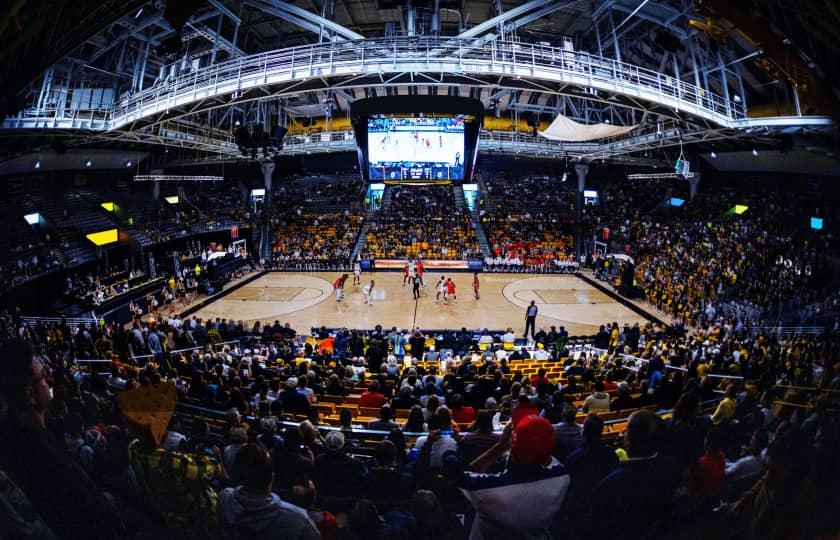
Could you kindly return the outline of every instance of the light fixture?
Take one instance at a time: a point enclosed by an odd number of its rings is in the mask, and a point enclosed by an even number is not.
[[[717,158],[717,154],[713,151],[711,153],[710,151],[710,156],[712,159],[716,159]]]
[[[752,151],[753,156],[758,156],[759,153],[758,153],[757,149],[753,148]]]
[[[90,168],[92,165],[92,161],[88,159],[85,164],[86,167]]]
[[[566,171],[564,171],[561,178],[561,183],[563,183],[567,181],[567,177],[568,175]]]
[[[126,163],[126,167],[132,167],[133,163],[131,160],[128,160]]]
[[[40,169],[41,165],[41,161],[40,160],[36,160],[34,163],[34,168],[36,169]]]
[[[740,95],[736,94],[734,96],[734,100],[736,103],[740,103],[741,102],[741,98]]]
[[[234,123],[235,126],[240,126],[241,124],[242,123],[238,120],[237,119]]]

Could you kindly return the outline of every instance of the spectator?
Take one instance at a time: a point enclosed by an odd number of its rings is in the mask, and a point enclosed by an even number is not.
[[[548,529],[564,500],[570,479],[565,469],[552,455],[555,440],[553,428],[547,420],[538,416],[529,416],[521,420],[515,429],[512,423],[508,425],[497,443],[470,464],[477,473],[466,472],[464,481],[465,490],[476,512],[476,516],[472,526],[471,538],[504,538],[549,537]],[[509,448],[510,454],[507,464],[501,473],[494,475],[483,474],[491,464],[495,463]]]
[[[392,420],[392,412],[391,407],[387,404],[385,404],[380,407],[379,420],[368,422],[368,429],[389,432],[394,429],[398,429],[399,425]]]
[[[386,403],[387,399],[384,395],[379,392],[380,387],[378,381],[375,380],[370,382],[368,388],[361,396],[359,400],[359,407],[375,408],[379,408]]]
[[[582,445],[584,441],[582,434],[582,426],[576,423],[576,418],[577,412],[572,404],[566,403],[563,407],[561,416],[563,420],[554,426],[556,442],[554,449],[555,455],[558,459],[564,460],[568,454]]]
[[[583,424],[583,444],[571,452],[566,459],[565,464],[571,478],[571,482],[566,508],[567,514],[573,518],[585,515],[588,503],[592,500],[594,490],[603,479],[618,466],[619,461],[614,451],[605,445],[601,439],[604,423],[597,415],[590,413]]]
[[[330,431],[325,438],[325,448],[326,452],[315,460],[314,475],[315,484],[321,496],[332,501],[338,506],[346,506],[353,498],[361,484],[362,478],[366,471],[364,464],[355,458],[350,456],[345,446],[345,439],[344,434],[338,431]]]
[[[467,434],[462,438],[459,444],[463,459],[465,463],[470,463],[498,442],[500,435],[493,433],[492,416],[490,412],[485,410],[478,413],[475,423],[475,431]]]
[[[273,478],[272,462],[268,453],[261,445],[249,444],[241,447],[236,454],[234,468],[234,477],[239,485],[234,488],[226,488],[220,493],[218,507],[221,537],[225,539],[248,539],[268,535],[296,539],[320,539],[321,536],[305,510],[282,500],[278,495],[272,492]]]
[[[585,399],[582,409],[584,413],[596,411],[609,411],[611,405],[609,395],[604,390],[604,384],[600,381],[596,381],[594,384],[594,390],[592,394]]]

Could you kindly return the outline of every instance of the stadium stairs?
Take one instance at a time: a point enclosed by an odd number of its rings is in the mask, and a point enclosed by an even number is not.
[[[370,224],[374,219],[377,213],[378,212],[383,212],[389,209],[393,192],[392,193],[390,185],[385,187],[380,203],[380,207],[378,211],[369,211],[366,214],[361,226],[353,249],[351,253],[350,262],[354,261],[359,254],[362,253],[366,245],[366,239]]]
[[[471,222],[475,230],[483,258],[490,256],[490,246],[486,234],[481,225],[479,211],[477,205],[471,211],[466,208],[466,203],[462,187],[460,186],[454,186],[456,207],[460,209],[464,209],[470,213],[471,218]]]

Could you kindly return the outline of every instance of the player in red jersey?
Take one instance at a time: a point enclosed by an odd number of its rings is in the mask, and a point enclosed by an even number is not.
[[[456,305],[457,304],[456,287],[454,281],[449,277],[446,282],[446,289],[445,304],[448,304],[450,297]]]
[[[345,283],[348,278],[348,274],[345,273],[336,279],[333,284],[334,290],[336,294],[336,301],[341,302],[344,297],[344,287]]]
[[[417,275],[420,281],[421,287],[425,289],[425,285],[423,279],[424,267],[423,265],[422,258],[418,256],[416,265],[417,267]]]
[[[476,300],[480,300],[479,289],[480,285],[479,281],[478,272],[474,272],[473,284],[473,288]]]
[[[405,287],[408,282],[409,284],[409,262],[407,261],[403,266],[402,270],[403,272],[403,285],[401,286]]]

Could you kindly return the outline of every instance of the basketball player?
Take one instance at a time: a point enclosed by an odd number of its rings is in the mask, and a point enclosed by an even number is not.
[[[456,287],[454,282],[450,277],[446,282],[446,304],[448,305],[449,298],[452,298],[454,304],[457,304]]]
[[[369,284],[363,287],[362,293],[363,291],[364,300],[363,300],[366,305],[372,307],[373,305],[372,298],[372,294],[374,287],[375,283],[372,279]]]
[[[417,263],[416,261],[417,270],[417,274],[419,278],[420,284],[422,288],[425,288],[425,285],[423,281],[424,266],[423,265],[422,259],[418,254]]]
[[[359,286],[361,282],[361,273],[360,256],[357,255],[357,257],[354,263],[353,268],[354,277],[353,278],[353,285]]]
[[[478,272],[474,272],[473,284],[473,288],[476,300],[480,300],[479,289],[480,285],[479,281]]]
[[[439,304],[442,295],[445,302],[446,300],[446,290],[447,292],[445,276],[441,276],[441,277],[436,286],[436,291],[437,289],[435,300],[435,304]]]
[[[410,264],[409,261],[405,261],[407,262],[403,265],[403,282],[402,287],[406,287],[407,283],[412,282],[410,281],[414,281],[410,279],[409,272],[409,268]]]
[[[345,273],[334,281],[333,285],[336,296],[336,300],[339,304],[343,300],[344,296],[344,286],[346,281],[349,275]]]

